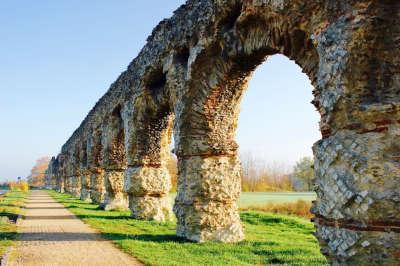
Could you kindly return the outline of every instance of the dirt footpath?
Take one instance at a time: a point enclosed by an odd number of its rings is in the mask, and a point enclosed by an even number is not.
[[[19,235],[18,242],[7,265],[75,265],[105,265],[109,266],[114,265],[142,265],[141,263],[113,246],[111,242],[102,239],[100,235],[77,218],[61,204],[52,199],[45,191],[32,191],[27,200],[25,217],[19,227]]]

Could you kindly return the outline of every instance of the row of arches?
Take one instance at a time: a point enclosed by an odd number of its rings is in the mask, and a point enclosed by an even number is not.
[[[399,249],[398,221],[400,217],[398,148],[399,132],[399,54],[397,38],[400,33],[398,23],[400,6],[392,1],[315,1],[311,3],[299,1],[188,1],[171,19],[165,20],[156,27],[142,51],[99,102],[50,165],[48,175],[54,188],[102,203],[106,209],[126,203],[126,192],[133,218],[165,220],[172,214],[166,199],[170,184],[165,158],[169,152],[170,138],[174,134],[174,152],[178,159],[178,191],[173,210],[177,218],[177,235],[198,242],[211,241],[236,242],[245,239],[236,204],[240,193],[240,166],[235,139],[240,101],[252,72],[269,56],[280,53],[295,61],[309,77],[314,87],[314,104],[321,116],[320,126],[322,139],[314,145],[317,199],[312,210],[315,215],[316,234],[320,242],[323,253],[334,263],[360,264],[380,261],[393,262],[399,261],[395,251]]]

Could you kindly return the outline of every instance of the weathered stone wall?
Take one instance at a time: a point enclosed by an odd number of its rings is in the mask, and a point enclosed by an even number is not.
[[[321,116],[320,126],[322,139],[314,145],[317,199],[312,208],[315,217],[316,233],[323,252],[333,264],[399,264],[400,183],[399,179],[400,67],[400,2],[392,0],[311,0],[191,0],[178,9],[170,19],[163,20],[154,30],[143,49],[94,107],[62,149],[60,154],[47,171],[55,178],[56,189],[79,195],[105,205],[123,204],[127,195],[133,218],[166,220],[172,217],[167,195],[170,188],[170,179],[165,162],[172,132],[179,167],[178,193],[173,210],[177,218],[177,234],[190,240],[201,242],[213,240],[235,242],[245,239],[237,208],[240,186],[241,170],[235,137],[241,98],[254,69],[271,55],[280,53],[295,61],[309,77],[314,87],[314,104]]]

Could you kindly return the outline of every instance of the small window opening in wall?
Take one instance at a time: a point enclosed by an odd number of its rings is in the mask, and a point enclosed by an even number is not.
[[[186,68],[190,54],[190,52],[189,48],[185,47],[184,47],[177,52],[176,57],[176,62],[180,64],[185,66]]]
[[[228,31],[234,27],[237,20],[240,15],[241,15],[242,7],[241,5],[237,4],[232,10],[227,17],[222,20],[220,26],[221,24],[221,29],[223,32],[227,32]]]
[[[167,80],[166,75],[162,70],[161,67],[150,74],[147,79],[146,86],[147,88],[151,93],[154,98],[161,90],[165,85]]]
[[[121,106],[119,105],[116,107],[115,107],[112,113],[113,118],[114,117],[116,117],[120,118],[121,116]]]

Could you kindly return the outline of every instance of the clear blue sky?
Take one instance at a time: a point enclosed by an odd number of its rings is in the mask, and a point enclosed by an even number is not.
[[[42,156],[57,154],[61,146],[78,126],[87,113],[129,63],[138,53],[154,26],[162,19],[169,16],[184,0],[161,1],[157,0],[138,1],[128,0],[111,1],[107,0],[90,0],[86,1],[70,0],[37,0],[1,0],[0,5],[0,60],[0,181],[21,176],[27,176],[36,159]],[[243,101],[238,133],[238,141],[244,151],[251,151],[258,154],[267,160],[292,163],[302,156],[311,154],[311,144],[320,138],[317,127],[318,115],[310,104],[312,88],[307,78],[295,64],[282,56],[275,56],[258,68],[250,84],[250,88]]]

